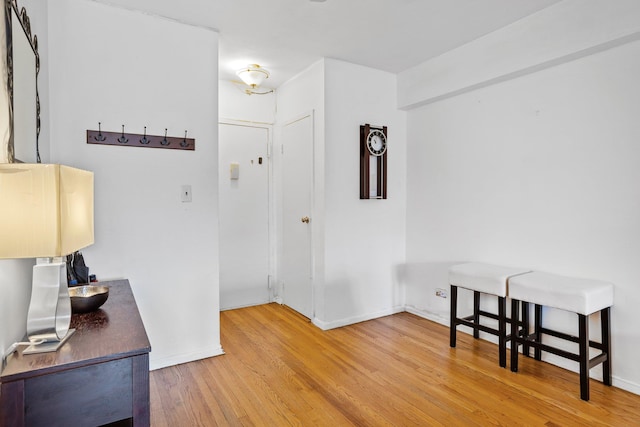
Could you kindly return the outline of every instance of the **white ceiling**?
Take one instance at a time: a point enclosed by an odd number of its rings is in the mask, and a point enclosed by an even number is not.
[[[561,0],[327,0],[323,2],[303,0],[96,0],[100,2],[171,18],[184,23],[215,29],[220,32],[219,51],[220,79],[229,80],[236,79],[235,70],[250,63],[257,63],[270,70],[271,76],[263,86],[276,87],[322,57],[334,58],[390,72],[397,73],[500,28]]]

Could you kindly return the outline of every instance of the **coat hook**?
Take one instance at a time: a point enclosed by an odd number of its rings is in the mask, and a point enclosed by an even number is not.
[[[98,135],[94,136],[94,139],[97,141],[103,141],[107,138],[101,133],[101,122],[99,122],[99,131]]]
[[[122,125],[122,135],[117,140],[118,142],[123,144],[128,142],[128,140],[125,136],[124,131],[124,125]]]
[[[150,140],[146,137],[146,125],[144,128],[144,134],[142,139],[140,139],[140,143],[145,145],[149,144]]]
[[[180,144],[181,147],[187,147],[188,143],[186,140],[187,134],[187,130],[185,130],[185,135],[183,140]]]
[[[171,144],[169,143],[171,142],[167,140],[167,128],[165,128],[165,134],[164,139],[159,143],[164,146]]]

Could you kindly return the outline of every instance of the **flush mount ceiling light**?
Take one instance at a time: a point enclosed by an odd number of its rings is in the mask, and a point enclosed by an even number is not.
[[[249,64],[249,65],[237,71],[236,70],[236,75],[251,89],[246,89],[246,94],[262,94],[269,93],[272,91],[264,92],[259,92],[255,91],[270,75],[268,71],[257,64]]]
[[[260,86],[270,75],[268,71],[257,64],[249,64],[248,66],[241,69],[236,72],[237,76],[246,84],[252,88],[256,88]]]

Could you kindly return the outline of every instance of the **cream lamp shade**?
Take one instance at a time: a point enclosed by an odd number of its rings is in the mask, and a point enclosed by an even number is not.
[[[0,164],[0,258],[36,258],[65,256],[94,243],[93,198],[93,173],[61,165],[49,164]]]

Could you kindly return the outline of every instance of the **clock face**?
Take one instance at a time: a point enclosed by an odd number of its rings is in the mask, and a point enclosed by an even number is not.
[[[382,130],[376,129],[372,129],[369,133],[367,140],[367,146],[370,153],[375,156],[379,156],[383,155],[387,148],[386,141],[386,137]]]

